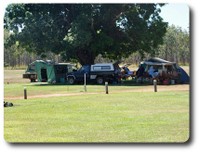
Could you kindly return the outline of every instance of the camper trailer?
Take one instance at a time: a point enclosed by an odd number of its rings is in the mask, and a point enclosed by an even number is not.
[[[69,63],[56,63],[49,60],[47,61],[41,60],[37,60],[30,64],[29,64],[27,69],[23,75],[23,78],[30,79],[30,82],[40,82],[57,83],[65,83],[65,78],[66,74],[72,72],[74,68],[74,65]]]

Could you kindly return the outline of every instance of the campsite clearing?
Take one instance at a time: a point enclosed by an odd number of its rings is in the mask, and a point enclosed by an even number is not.
[[[85,93],[83,85],[61,85],[35,84],[28,83],[21,78],[12,78],[11,74],[7,69],[5,73],[4,96],[5,100],[14,103],[13,107],[4,108],[4,137],[6,141],[11,142],[184,142],[189,139],[190,119],[189,85],[178,85],[158,86],[158,92],[155,93],[152,86],[138,85],[134,86],[130,85],[117,85],[109,86],[109,94],[105,94],[105,87],[102,85],[87,85],[87,93]],[[28,100],[23,100],[23,89],[26,85],[28,93]],[[18,72],[12,71],[12,74]]]

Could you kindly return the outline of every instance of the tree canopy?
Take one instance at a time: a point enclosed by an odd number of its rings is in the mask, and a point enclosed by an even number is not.
[[[14,33],[11,35],[8,43],[13,44],[17,42],[28,51],[37,53],[39,55],[45,55],[45,53],[51,52],[62,55],[66,60],[77,59],[82,64],[93,64],[96,56],[100,54],[104,57],[107,57],[111,59],[119,59],[122,57],[128,57],[131,53],[139,51],[142,56],[145,52],[154,54],[155,50],[163,41],[163,37],[166,31],[167,25],[159,15],[160,11],[159,7],[163,5],[160,4],[12,4],[7,7],[4,19],[4,27]]]

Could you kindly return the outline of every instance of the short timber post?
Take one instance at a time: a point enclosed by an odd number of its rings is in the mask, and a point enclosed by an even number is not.
[[[154,92],[157,92],[157,80],[153,80],[154,88]]]
[[[27,99],[27,90],[25,86],[24,89],[24,99]]]
[[[108,82],[105,82],[105,86],[106,94],[108,94]]]

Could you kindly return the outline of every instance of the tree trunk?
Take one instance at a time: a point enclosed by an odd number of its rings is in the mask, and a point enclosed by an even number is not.
[[[76,54],[81,65],[94,64],[95,57],[93,53],[90,51],[82,49],[79,50],[78,51],[77,49]]]

